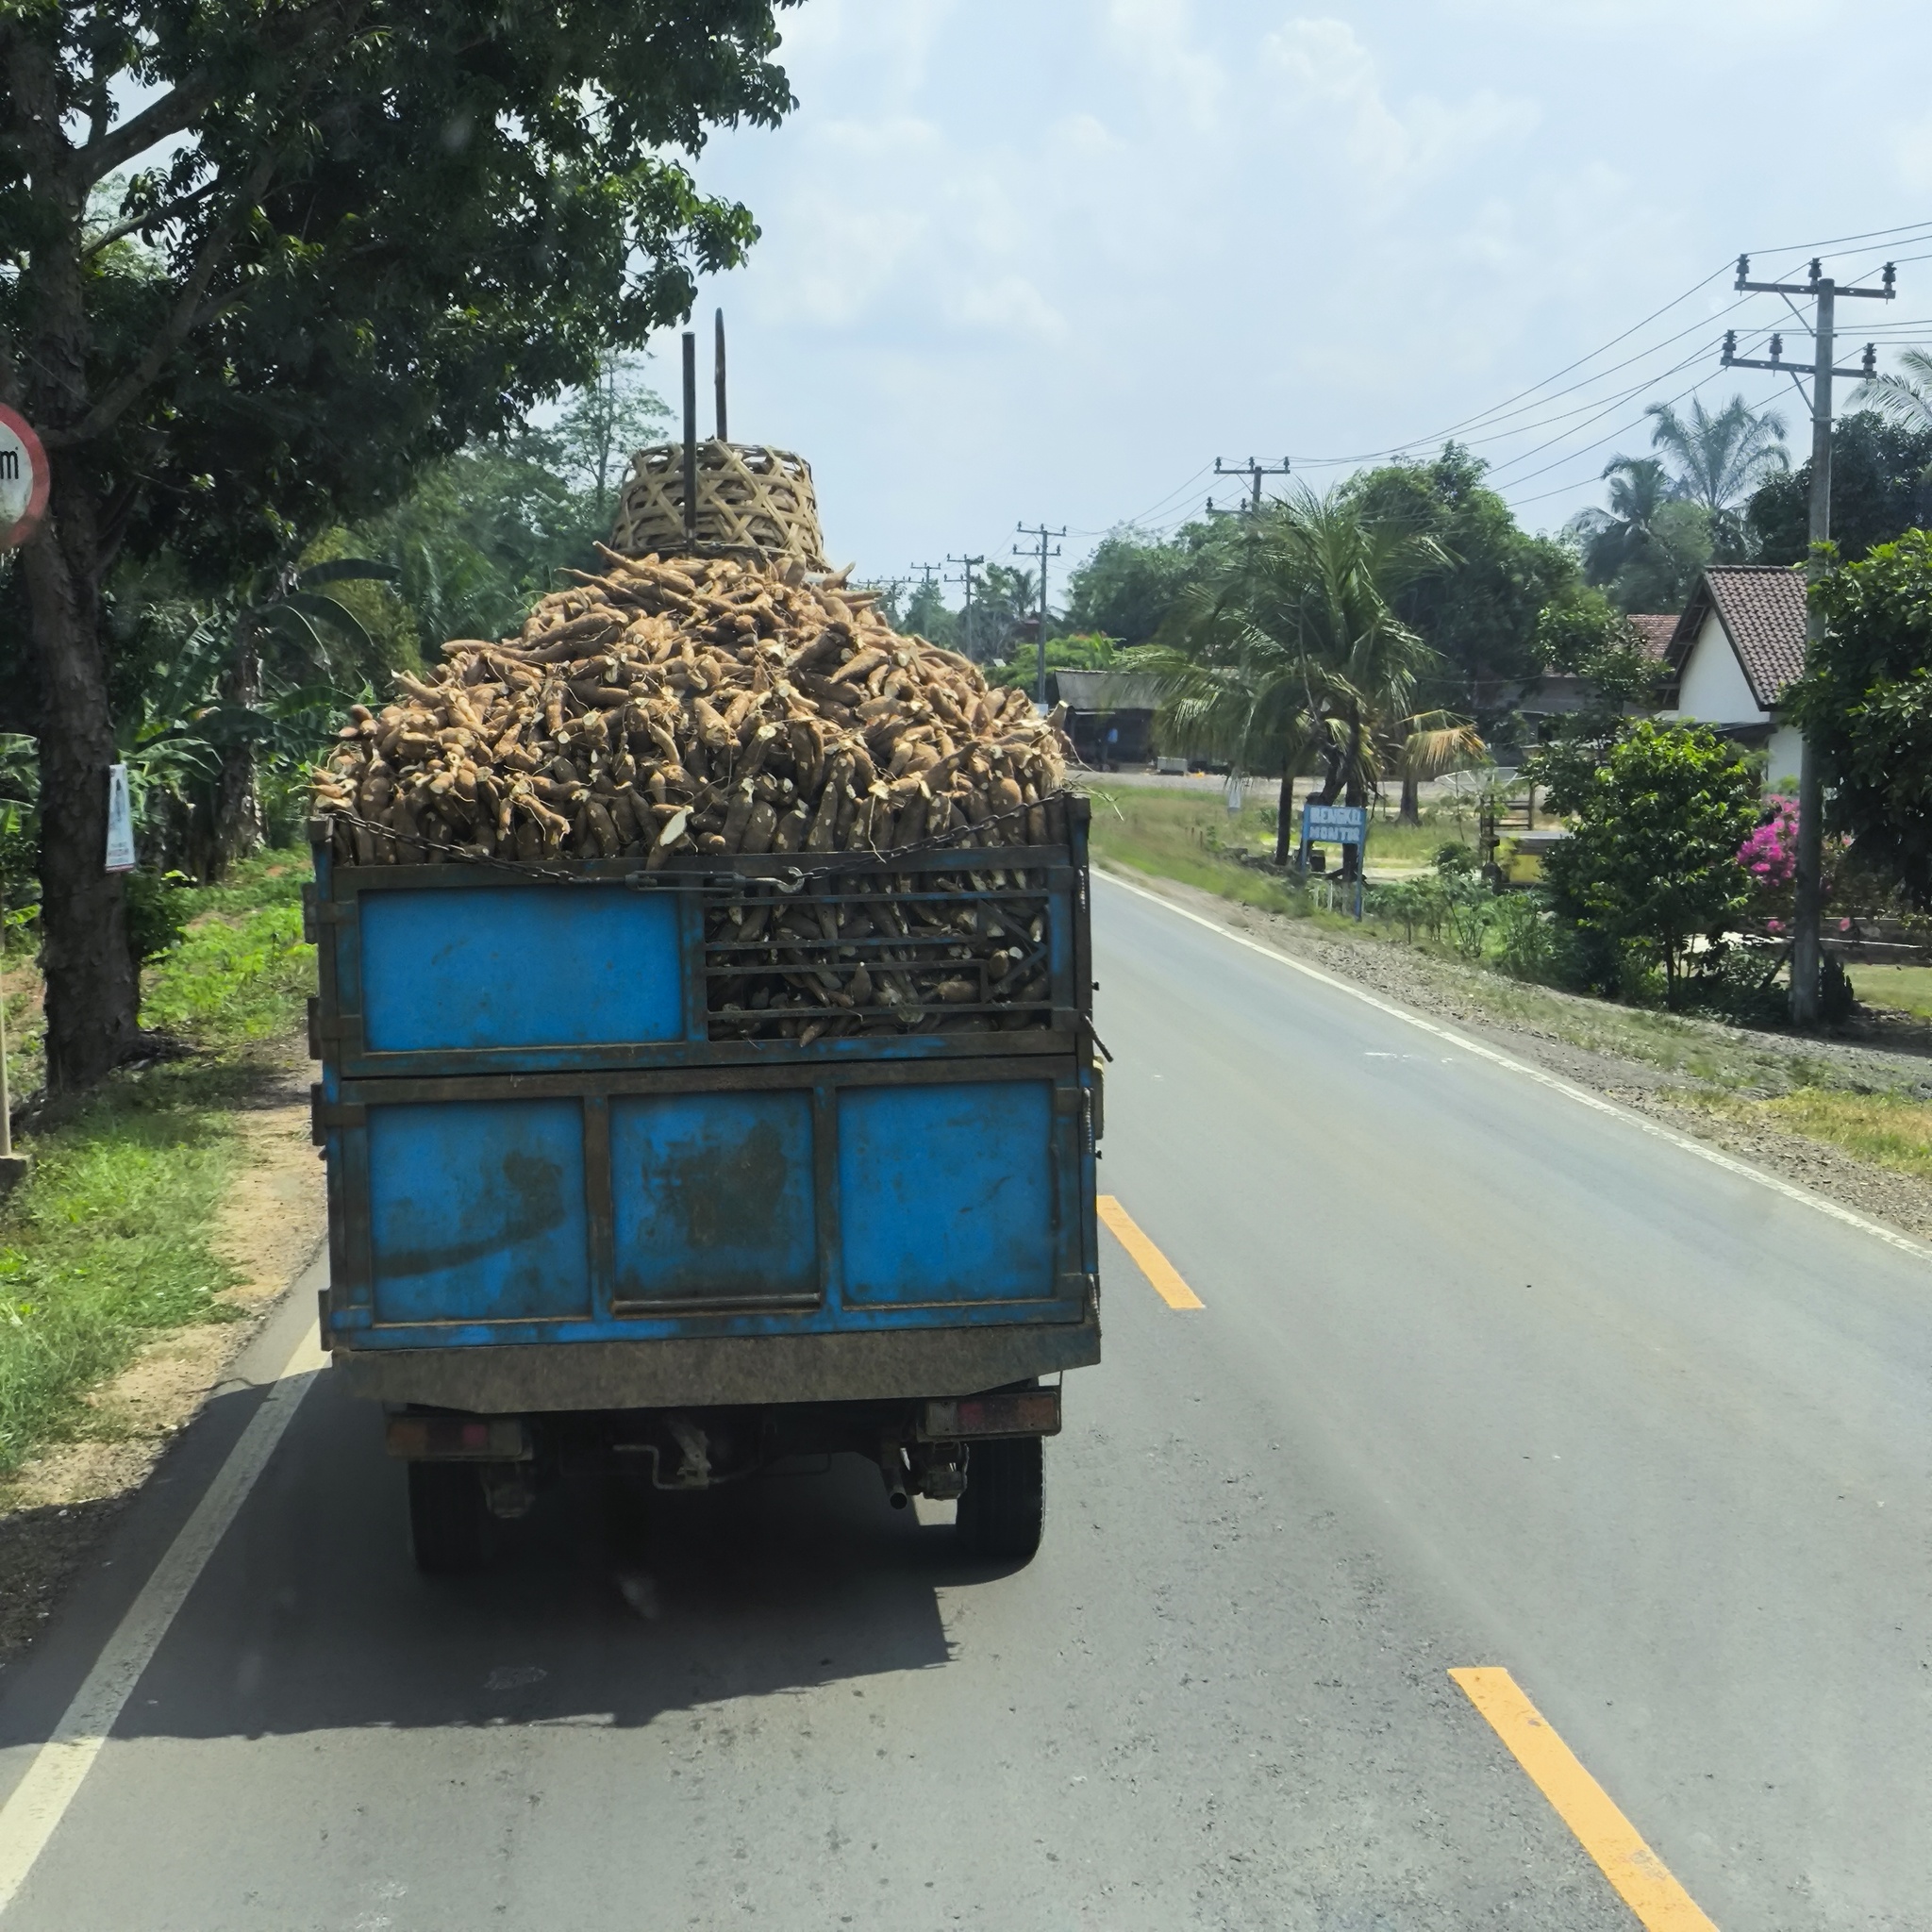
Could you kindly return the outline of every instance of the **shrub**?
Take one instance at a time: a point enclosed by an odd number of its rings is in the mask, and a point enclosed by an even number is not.
[[[1572,836],[1559,843],[1544,863],[1554,908],[1560,921],[1596,933],[1620,949],[1634,944],[1662,974],[1667,1004],[1677,1004],[1684,965],[1695,941],[1721,945],[1723,934],[1749,904],[1751,882],[1737,856],[1757,817],[1757,781],[1746,757],[1706,726],[1664,726],[1646,721],[1630,726],[1578,788]]]

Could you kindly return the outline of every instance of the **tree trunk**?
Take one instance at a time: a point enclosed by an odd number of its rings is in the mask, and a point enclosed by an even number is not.
[[[40,749],[41,963],[45,984],[47,1090],[69,1093],[89,1086],[130,1056],[138,1041],[138,972],[129,954],[123,879],[105,871],[108,768],[116,759],[98,609],[93,509],[84,487],[56,457],[49,519],[24,554],[42,706]]]
[[[218,786],[217,813],[209,878],[219,881],[235,861],[258,850],[263,842],[264,831],[258,766],[254,742],[244,740],[224,751]],[[223,680],[223,695],[233,704],[254,712],[261,699],[261,661],[255,625],[245,614],[237,622],[235,649],[231,666]]]
[[[1420,826],[1419,799],[1419,785],[1417,780],[1406,771],[1402,781],[1401,797],[1397,824],[1412,826]]]
[[[106,872],[107,768],[116,759],[98,597],[104,564],[95,482],[85,458],[61,446],[60,436],[87,414],[89,335],[79,248],[86,186],[70,180],[62,187],[64,233],[38,235],[18,288],[17,314],[31,319],[32,332],[21,345],[22,403],[48,444],[52,475],[47,518],[23,554],[35,661],[41,685],[40,795],[41,962],[45,983],[46,1082],[50,1093],[84,1089],[130,1056],[138,1041],[138,970],[129,952],[123,880]],[[16,37],[9,48],[15,126],[24,158],[37,179],[60,183],[60,107],[53,70],[41,48]]]
[[[1291,756],[1285,756],[1280,782],[1277,833],[1274,861],[1279,867],[1286,869],[1295,830],[1294,820],[1293,788],[1296,760]]]

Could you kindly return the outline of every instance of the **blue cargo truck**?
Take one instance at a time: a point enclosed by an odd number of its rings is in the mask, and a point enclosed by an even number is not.
[[[876,1462],[893,1507],[915,1495],[958,1499],[959,1536],[975,1555],[1024,1559],[1038,1546],[1043,1507],[1042,1439],[1060,1428],[1060,1372],[1100,1359],[1094,1176],[1101,1094],[1091,1029],[1086,801],[1070,797],[1050,815],[1058,844],[801,858],[691,856],[644,871],[632,860],[341,864],[319,824],[308,916],[320,964],[310,1047],[323,1065],[313,1121],[327,1164],[331,1273],[320,1317],[338,1377],[383,1408],[389,1451],[407,1462],[414,1554],[425,1570],[458,1571],[483,1557],[492,1518],[515,1518],[558,1474],[606,1469],[661,1489],[694,1489],[751,1476],[783,1457],[850,1451]],[[881,1004],[899,966],[954,959],[943,1006]],[[824,1004],[758,1006],[758,973],[780,966]]]

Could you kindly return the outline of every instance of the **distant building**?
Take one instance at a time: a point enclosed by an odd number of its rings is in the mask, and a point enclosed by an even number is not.
[[[1153,759],[1152,721],[1159,698],[1151,681],[1126,673],[1063,669],[1050,675],[1057,686],[1058,701],[1067,707],[1066,730],[1081,761],[1097,770],[1148,764]]]
[[[1779,714],[1784,693],[1804,670],[1807,608],[1804,575],[1792,566],[1708,565],[1672,633],[1666,659],[1674,675],[1673,708],[1664,715],[1709,725],[1736,742],[1768,751],[1766,779],[1772,787],[1797,776],[1802,733]]]

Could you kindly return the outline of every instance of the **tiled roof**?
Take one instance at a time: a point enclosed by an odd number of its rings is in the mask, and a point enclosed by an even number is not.
[[[1713,565],[1707,567],[1670,638],[1669,661],[1679,672],[1708,613],[1715,608],[1759,707],[1774,709],[1787,687],[1802,674],[1805,657],[1807,607],[1804,577],[1796,568],[1777,565]]]
[[[1647,655],[1660,661],[1667,658],[1670,643],[1679,619],[1673,613],[1630,614],[1626,621],[1635,629]]]

